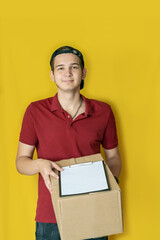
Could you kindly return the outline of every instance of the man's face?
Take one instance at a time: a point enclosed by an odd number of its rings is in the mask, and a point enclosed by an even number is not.
[[[80,89],[80,84],[83,78],[84,79],[86,75],[86,69],[83,69],[83,72],[82,70],[79,57],[74,54],[70,53],[65,53],[63,54],[57,55],[54,60],[54,71],[55,72],[51,71],[51,78],[56,84],[59,90],[66,91],[72,91],[76,89]]]

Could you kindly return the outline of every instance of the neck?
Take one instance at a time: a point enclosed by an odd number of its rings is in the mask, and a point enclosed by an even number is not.
[[[64,92],[62,93],[58,91],[58,98],[59,102],[63,109],[69,112],[73,110],[78,106],[76,105],[79,105],[81,100],[80,93],[81,92],[68,92],[64,93]]]

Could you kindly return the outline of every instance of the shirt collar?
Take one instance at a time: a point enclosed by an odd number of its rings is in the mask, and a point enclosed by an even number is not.
[[[82,95],[81,96],[85,104],[85,116],[90,115],[92,115],[94,111],[93,112],[93,108],[89,99],[88,99]],[[58,95],[56,92],[56,95],[52,98],[51,107],[51,111],[55,111],[57,110],[62,111],[62,108],[58,100]]]
[[[51,107],[51,111],[59,110],[62,111],[61,105],[60,104],[58,100],[58,95],[56,92],[56,94],[52,99]]]
[[[87,98],[82,95],[80,96],[82,97],[85,104],[85,116],[90,115],[92,115],[94,111],[93,112],[93,107],[92,107],[90,99]]]

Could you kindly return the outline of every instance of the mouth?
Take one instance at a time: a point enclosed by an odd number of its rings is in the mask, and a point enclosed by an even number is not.
[[[70,83],[74,81],[72,80],[65,80],[62,82],[66,83]]]

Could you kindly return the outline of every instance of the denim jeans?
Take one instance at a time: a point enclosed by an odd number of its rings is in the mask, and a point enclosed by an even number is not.
[[[60,237],[58,227],[56,223],[44,223],[36,222],[36,240],[60,240]],[[92,238],[87,240],[89,240],[93,239],[100,240],[108,240],[108,237],[102,237],[98,238]]]

